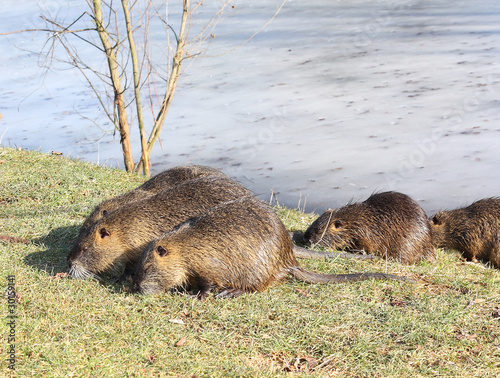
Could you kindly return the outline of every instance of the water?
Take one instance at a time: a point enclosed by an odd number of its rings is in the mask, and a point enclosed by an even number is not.
[[[187,62],[161,137],[152,154],[153,172],[188,163],[204,164],[218,167],[267,200],[273,191],[281,204],[318,212],[345,204],[349,200],[364,200],[374,191],[397,190],[413,196],[429,214],[441,209],[462,206],[479,198],[500,195],[500,177],[496,174],[500,161],[500,4],[494,0],[449,2],[444,0],[402,1],[288,1],[277,17],[249,42],[240,45],[267,23],[281,3],[260,0],[247,4],[238,2],[226,11],[200,57]],[[62,152],[67,155],[102,164],[122,166],[119,136],[112,133],[112,125],[102,116],[99,104],[77,72],[59,64],[43,78],[36,54],[46,39],[44,33],[15,35],[0,38],[1,77],[0,136],[2,145]],[[40,25],[34,0],[19,4],[3,1],[0,22],[2,32]],[[73,2],[68,10],[64,0],[44,2],[47,8],[69,18],[84,11],[85,3]],[[159,55],[165,46],[163,30],[156,28],[152,36]],[[90,45],[80,48],[97,67],[103,64]],[[205,5],[194,26],[201,25],[218,3]],[[140,149],[136,142],[133,156],[138,160]],[[132,137],[138,139],[138,132],[134,128]]]

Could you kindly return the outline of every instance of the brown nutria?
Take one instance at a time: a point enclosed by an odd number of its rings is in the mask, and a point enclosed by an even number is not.
[[[292,241],[283,224],[271,208],[254,197],[243,197],[217,206],[197,217],[187,220],[170,232],[151,242],[143,253],[134,277],[134,288],[144,294],[153,294],[177,288],[193,290],[202,299],[213,289],[223,290],[217,297],[234,297],[247,292],[257,292],[265,289],[273,283],[282,279],[289,274],[297,279],[311,283],[348,282],[369,279],[384,279],[407,280],[403,277],[379,273],[343,274],[339,275],[313,273],[300,267],[292,251]]]
[[[91,277],[97,277],[102,273],[121,273],[124,267],[132,270],[148,243],[187,219],[205,212],[220,203],[244,196],[252,196],[251,192],[240,184],[228,178],[220,177],[204,177],[187,181],[170,189],[164,190],[153,196],[140,200],[133,201],[117,209],[91,225],[73,248],[68,257],[69,271],[71,275],[78,278]]]
[[[406,195],[398,192],[375,193],[362,203],[351,203],[339,209],[334,210],[329,209],[310,225],[303,236],[308,242],[339,250],[344,249],[352,251],[362,250],[386,258],[393,259],[405,264],[411,264],[423,259],[433,260],[435,255],[428,219],[424,211],[416,202]]]
[[[434,243],[436,247],[458,250],[468,261],[478,261],[476,260],[489,261],[495,267],[500,268],[500,198],[487,198],[477,201],[466,207],[449,211],[440,211],[430,218],[431,230]]]
[[[202,177],[212,176],[223,177],[228,177],[223,173],[215,168],[199,165],[192,165],[190,166],[182,166],[174,167],[158,174],[134,189],[121,195],[105,200],[98,205],[86,219],[82,225],[78,239],[85,233],[86,229],[90,227],[93,223],[122,206],[132,201],[145,198],[156,194],[162,190],[169,189],[186,181]]]

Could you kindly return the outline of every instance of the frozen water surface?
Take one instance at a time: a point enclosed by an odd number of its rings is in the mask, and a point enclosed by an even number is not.
[[[292,207],[306,204],[306,210],[320,212],[329,207],[341,206],[351,199],[364,201],[373,191],[396,190],[409,194],[430,213],[442,208],[458,207],[483,197],[500,195],[500,2],[493,0],[467,0],[377,1],[373,0],[287,1],[279,15],[248,43],[240,45],[273,16],[281,2],[258,0],[250,2],[237,1],[223,16],[201,58],[188,61],[162,134],[162,148],[158,143],[153,152],[153,172],[186,163],[205,164],[221,168],[267,200],[274,190],[280,202]],[[76,71],[59,66],[43,78],[36,54],[46,39],[41,33],[0,37],[0,59],[2,70],[0,78],[0,135],[2,144],[46,151],[55,150],[87,160],[116,166],[122,164],[119,136],[104,132],[113,128],[100,112],[98,103]],[[22,2],[3,1],[0,17],[0,32],[41,26],[38,8],[42,2],[27,0]],[[65,1],[53,0],[44,2],[46,8],[70,19],[85,10],[85,3],[72,1],[69,11]],[[206,3],[196,20],[201,24],[220,2]],[[163,43],[161,30],[154,30],[153,39],[161,52]],[[90,46],[82,46],[81,53],[99,59]],[[136,160],[139,155],[138,142],[134,149]]]

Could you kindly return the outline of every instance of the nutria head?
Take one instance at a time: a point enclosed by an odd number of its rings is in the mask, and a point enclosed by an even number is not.
[[[120,232],[116,232],[113,226],[106,223],[106,218],[95,223],[84,232],[74,245],[67,258],[69,269],[69,274],[76,278],[98,278],[102,274],[112,271],[114,272],[123,268],[125,263],[124,259],[125,255],[120,247],[122,243],[120,239]]]
[[[151,242],[144,252],[139,263],[138,263],[134,277],[134,289],[142,294],[156,294],[167,291],[176,287],[181,287],[185,285],[187,281],[187,271],[182,254],[175,245],[162,238]]]
[[[447,242],[447,234],[449,233],[448,226],[448,220],[449,216],[448,212],[444,211],[440,211],[428,219],[429,221],[432,238],[434,245],[439,248],[446,248],[448,243]]]
[[[343,249],[359,249],[359,239],[360,235],[369,225],[370,220],[366,211],[364,213],[361,209],[363,204],[351,204],[339,209],[329,209],[323,213],[320,217],[316,219],[306,231],[303,238],[312,245],[317,245],[338,250]]]

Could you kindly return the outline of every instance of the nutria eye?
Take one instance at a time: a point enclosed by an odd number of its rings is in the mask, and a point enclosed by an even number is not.
[[[164,247],[160,246],[159,245],[156,249],[157,252],[160,257],[163,257],[168,254],[168,252]]]
[[[102,210],[102,216],[107,216],[108,215],[108,211],[106,210]]]
[[[338,229],[342,227],[342,222],[339,220],[335,220],[334,225],[335,228]]]
[[[102,239],[103,239],[110,236],[109,230],[108,232],[105,228],[101,228],[103,229],[100,229],[100,235]]]
[[[440,225],[441,223],[437,217],[435,215],[432,219],[433,224],[436,225]]]

